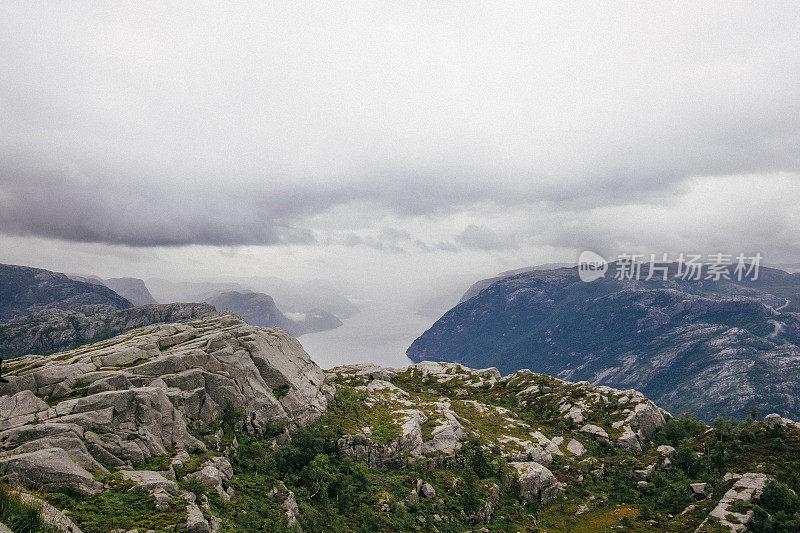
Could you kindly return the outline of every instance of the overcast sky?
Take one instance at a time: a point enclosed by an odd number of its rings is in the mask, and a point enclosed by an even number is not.
[[[341,3],[261,2],[245,5],[181,3],[15,2],[0,2],[0,261],[73,272],[179,279],[262,276],[329,279],[352,294],[430,294],[512,267],[575,259],[583,248],[610,255],[622,252],[762,252],[769,262],[800,261],[800,11],[795,2],[577,3],[572,7],[531,2],[348,2]]]

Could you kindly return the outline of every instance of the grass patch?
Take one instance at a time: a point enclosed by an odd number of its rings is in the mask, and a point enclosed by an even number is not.
[[[199,471],[204,463],[214,456],[208,453],[201,453],[199,454],[191,454],[189,460],[184,463],[185,464],[176,470],[176,475],[179,479],[184,477],[189,474]]]
[[[149,457],[141,466],[134,468],[137,470],[142,470],[163,471],[171,469],[171,461],[177,451],[173,448],[168,449],[168,454],[164,455],[154,456]]]
[[[49,533],[52,531],[45,523],[38,508],[24,504],[18,496],[12,492],[8,486],[4,485],[0,485],[0,521],[10,528],[13,533]]]
[[[160,533],[175,531],[176,526],[186,522],[186,501],[174,496],[167,509],[163,510],[155,509],[155,499],[132,481],[124,481],[118,472],[104,477],[104,482],[110,485],[110,490],[94,496],[83,496],[79,494],[62,492],[45,494],[45,498],[55,506],[68,511],[71,519],[86,533],[104,533],[116,529],[130,530],[137,529],[142,531],[153,530]]]

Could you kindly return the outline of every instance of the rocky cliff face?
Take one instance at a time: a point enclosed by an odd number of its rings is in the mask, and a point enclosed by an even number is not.
[[[27,354],[39,354],[57,351],[104,339],[132,329],[152,324],[197,318],[215,311],[209,304],[156,304],[119,310],[105,305],[83,306],[70,310],[51,309],[38,312],[31,316],[0,325],[0,356],[11,357]]]
[[[70,279],[87,283],[106,286],[122,296],[136,306],[147,305],[158,303],[152,296],[143,280],[131,277],[103,279],[95,275],[87,276],[83,276],[72,274],[67,274]]]
[[[309,422],[324,412],[330,392],[321,370],[309,359],[296,340],[283,332],[252,327],[232,315],[219,314],[188,322],[145,327],[113,339],[50,356],[27,355],[7,364],[8,384],[0,385],[3,395],[0,427],[3,461],[7,471],[14,471],[17,455],[38,450],[83,469],[104,470],[108,467],[140,466],[152,455],[164,454],[168,448],[188,450],[202,445],[187,432],[191,428],[200,430],[219,420],[228,405],[242,414],[242,426],[255,434],[276,423],[287,429]],[[87,478],[86,488],[93,485]]]
[[[143,280],[136,278],[112,278],[102,280],[103,284],[130,301],[133,305],[138,306],[149,305],[157,303],[148,289]]]
[[[288,435],[292,430],[318,418],[325,410],[333,390],[325,384],[323,371],[312,362],[296,340],[284,332],[250,326],[234,315],[216,313],[197,320],[144,327],[108,340],[50,356],[27,355],[7,364],[8,383],[0,386],[0,472],[11,483],[46,492],[70,490],[93,495],[109,488],[96,480],[96,475],[119,470],[125,480],[132,480],[168,507],[173,498],[182,493],[170,475],[140,469],[154,457],[171,456],[176,470],[189,458],[189,452],[204,452],[223,418],[248,434]],[[232,474],[226,458],[212,459],[193,475],[204,483],[220,483]],[[188,531],[212,531],[209,524],[189,493],[184,491]],[[212,435],[204,442],[192,435]]]
[[[593,383],[640,390],[658,403],[675,412],[688,411],[709,421],[718,416],[744,416],[750,406],[796,418],[800,415],[800,314],[794,312],[800,304],[800,277],[771,269],[762,269],[758,282],[706,281],[617,281],[610,279],[581,283],[574,268],[548,271],[532,271],[501,278],[446,313],[433,327],[418,338],[406,352],[412,360],[456,361],[469,366],[495,365],[504,372],[525,368],[571,380],[588,380]]]
[[[35,268],[11,265],[0,265],[0,323],[28,316],[37,312],[48,309],[70,310],[87,305],[103,305],[118,309],[133,307],[129,301],[105,286],[73,280],[63,274]]]
[[[205,301],[221,311],[225,310],[234,312],[250,324],[261,327],[279,327],[291,332],[294,325],[278,308],[271,296],[265,294],[248,291],[227,291],[206,299]]]

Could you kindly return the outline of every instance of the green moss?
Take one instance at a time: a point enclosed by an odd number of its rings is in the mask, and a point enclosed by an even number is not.
[[[151,456],[140,466],[135,469],[140,470],[145,470],[164,471],[170,469],[172,460],[176,452],[175,448],[171,448],[166,455]]]
[[[279,399],[287,395],[291,389],[290,384],[286,383],[272,390],[273,394],[277,399]]]
[[[433,439],[433,431],[437,425],[435,420],[433,417],[429,417],[420,427],[423,441],[427,441]]]
[[[120,365],[115,366],[117,367],[112,367],[112,369],[124,369],[134,367],[145,363],[151,360],[144,357],[140,357],[130,362]]]
[[[367,427],[371,428],[371,439],[377,444],[386,444],[400,435],[400,426],[397,421],[403,414],[397,414],[396,410],[404,407],[388,402],[380,402],[370,407],[364,401],[366,395],[346,385],[340,385],[337,390],[337,400],[323,417],[321,422],[332,431],[345,435],[358,433],[361,429]]]
[[[740,514],[744,514],[753,509],[753,505],[747,502],[740,500],[736,500],[730,504],[728,508],[729,511]]]
[[[204,463],[214,456],[208,453],[192,453],[189,460],[186,461],[180,468],[176,469],[176,475],[179,479],[184,477],[189,474],[199,471]]]
[[[71,519],[86,533],[104,533],[116,529],[131,530],[129,529],[150,530],[163,533],[174,531],[177,525],[185,523],[187,518],[185,501],[178,497],[173,498],[166,510],[155,509],[155,499],[131,481],[123,481],[120,474],[107,476],[104,480],[109,486],[110,490],[94,496],[84,496],[71,492],[46,494],[46,499],[55,506],[67,510]]]

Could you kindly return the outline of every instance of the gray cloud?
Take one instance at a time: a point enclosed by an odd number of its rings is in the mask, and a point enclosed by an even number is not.
[[[400,217],[457,215],[480,205],[499,216],[508,209],[529,204],[560,214],[607,206],[669,206],[684,194],[692,177],[789,172],[795,185],[800,168],[800,14],[792,4],[669,7],[657,5],[614,12],[598,6],[563,11],[527,3],[508,7],[363,4],[299,9],[290,3],[233,10],[209,7],[198,10],[155,3],[138,8],[101,9],[89,4],[60,3],[57,18],[44,6],[7,2],[0,6],[0,124],[0,232],[75,241],[143,246],[282,244],[313,244],[319,232],[308,220],[333,208],[365,201]],[[351,234],[346,243],[390,250],[455,248],[440,237],[423,242],[401,227],[369,239]],[[469,249],[496,250],[511,246],[486,227],[470,224],[456,241]],[[585,237],[545,230],[542,240],[571,246]],[[612,247],[625,236],[611,229],[586,237]],[[536,238],[543,228],[522,228]],[[381,224],[366,218],[365,228]]]
[[[474,250],[482,250],[486,251],[516,248],[514,241],[510,237],[501,236],[490,228],[473,224],[469,224],[462,233],[456,236],[455,240],[467,248]]]

